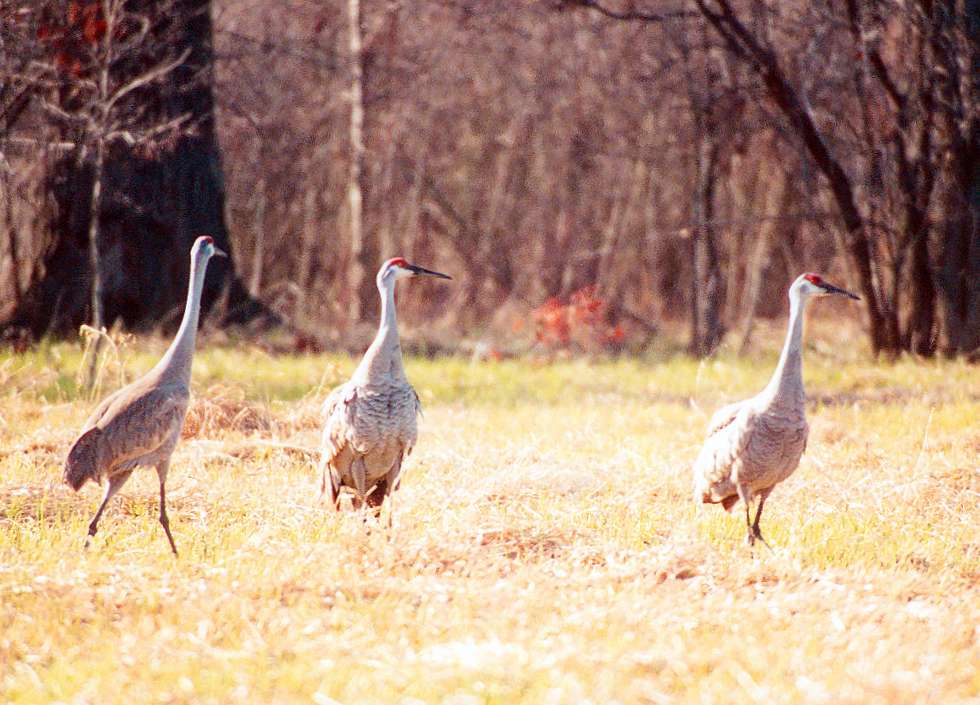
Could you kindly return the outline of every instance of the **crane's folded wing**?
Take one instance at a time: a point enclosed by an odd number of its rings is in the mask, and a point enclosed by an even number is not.
[[[716,411],[709,423],[706,435],[710,437],[733,422],[746,401],[741,401],[729,404]]]
[[[742,460],[746,449],[751,441],[759,416],[744,408],[744,403],[740,402],[723,408],[713,417],[709,434],[694,464],[694,473],[697,486],[705,490],[710,489],[720,497],[734,491],[732,475],[736,463]]]
[[[346,384],[334,389],[323,403],[322,412],[325,422],[321,442],[321,451],[325,462],[330,462],[340,454],[348,445],[352,444],[357,401],[357,389]]]
[[[103,430],[100,442],[104,445],[102,458],[113,467],[154,452],[169,442],[175,441],[181,430],[189,401],[189,391],[181,384],[146,387],[132,386],[123,389],[124,394],[117,393],[95,425]]]

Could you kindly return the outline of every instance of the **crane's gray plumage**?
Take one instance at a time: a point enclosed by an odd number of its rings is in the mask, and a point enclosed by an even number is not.
[[[64,468],[64,481],[77,491],[89,480],[97,482],[107,481],[104,497],[88,529],[89,537],[96,535],[98,522],[108,502],[122,487],[137,466],[155,467],[160,483],[160,520],[175,556],[177,550],[169,528],[165,498],[165,483],[171,456],[179,440],[190,398],[189,386],[202,291],[207,264],[213,255],[226,256],[214,246],[212,238],[205,236],[196,239],[191,251],[191,269],[187,301],[181,325],[169,349],[154,368],[142,377],[104,399],[85,422],[82,432],[69,451]]]
[[[694,464],[695,498],[705,503],[720,503],[727,512],[741,499],[745,505],[748,541],[763,540],[759,524],[764,503],[772,489],[794,472],[806,447],[809,430],[805,415],[805,394],[802,377],[802,345],[803,311],[812,296],[842,295],[857,299],[855,295],[825,282],[817,275],[803,274],[793,283],[789,290],[790,316],[787,337],[776,369],[769,383],[761,393],[747,400],[728,405],[716,412],[709,423],[706,441]],[[755,520],[751,522],[750,503],[756,497],[760,498]]]
[[[419,398],[407,380],[404,370],[397,327],[394,293],[397,280],[406,277],[425,275],[450,279],[445,275],[410,264],[400,257],[386,262],[379,271],[376,280],[381,296],[381,322],[376,336],[350,381],[332,391],[323,405],[324,426],[321,443],[321,496],[329,490],[331,502],[338,509],[341,487],[354,490],[356,506],[380,507],[383,502],[398,486],[402,463],[414,446],[417,438],[417,417],[420,412]]]

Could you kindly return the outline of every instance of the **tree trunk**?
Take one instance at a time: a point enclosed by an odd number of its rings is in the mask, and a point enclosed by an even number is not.
[[[373,275],[379,265],[374,239],[365,233],[363,226],[364,173],[364,69],[362,16],[360,0],[348,0],[349,62],[351,80],[350,89],[350,122],[349,137],[350,159],[348,185],[349,222],[352,262],[350,287],[354,295],[351,308],[351,321],[356,322],[366,320],[374,314],[377,307],[377,295]]]
[[[305,186],[302,232],[300,251],[296,283],[298,287],[298,297],[294,317],[301,325],[305,325],[307,317],[307,298],[312,282],[314,244],[318,228],[316,221],[318,192],[312,179],[308,177]]]
[[[15,220],[13,201],[14,197],[13,184],[6,169],[0,169],[0,187],[4,201],[4,226],[7,232],[8,253],[11,261],[11,278],[13,301],[15,307],[20,305],[22,297],[21,282],[21,260],[18,239],[18,230]]]
[[[692,241],[692,330],[690,352],[697,357],[705,357],[713,353],[721,341],[724,331],[720,320],[722,277],[713,223],[714,213],[714,195],[717,165],[717,146],[712,135],[702,131],[699,141],[698,152],[696,193],[694,200],[694,216],[695,230]]]
[[[97,138],[93,147],[95,154],[92,167],[92,180],[89,211],[89,223],[87,235],[88,268],[90,279],[90,325],[96,330],[101,330],[104,325],[104,312],[103,308],[101,263],[99,239],[99,217],[102,203],[101,199],[105,144],[101,138]]]
[[[256,185],[253,215],[254,245],[252,264],[252,270],[250,274],[249,291],[252,297],[258,298],[261,290],[264,262],[265,223],[266,195],[266,182],[264,177],[260,177]]]
[[[928,248],[928,234],[922,221],[912,243],[912,257],[910,277],[911,292],[909,298],[913,308],[907,325],[908,349],[918,355],[929,357],[934,356],[936,349],[935,321],[936,293]]]
[[[224,185],[214,117],[212,32],[209,0],[185,0],[175,21],[177,50],[192,49],[187,62],[153,85],[144,87],[133,95],[154,125],[190,113],[194,133],[175,135],[171,144],[153,154],[139,153],[119,143],[106,147],[101,178],[101,211],[93,213],[93,183],[98,180],[93,164],[62,159],[47,184],[55,205],[48,224],[54,239],[43,260],[42,273],[25,291],[22,304],[2,326],[28,329],[36,338],[47,333],[71,335],[81,323],[89,322],[88,236],[92,224],[99,231],[103,325],[110,326],[119,319],[128,329],[149,329],[163,322],[176,327],[185,301],[191,244],[198,235],[209,234],[223,250],[233,255],[224,218]],[[274,316],[249,296],[232,270],[232,260],[217,258],[209,265],[203,300],[204,311],[211,309],[223,287],[229,287],[227,322],[243,322],[261,314],[274,321]]]
[[[788,181],[789,178],[785,171],[780,170],[775,177],[776,181],[767,190],[763,200],[764,204],[761,214],[762,219],[756,241],[747,265],[745,289],[742,296],[744,303],[744,317],[738,350],[740,355],[746,354],[750,345],[755,319],[762,296],[764,275],[770,261],[772,248],[778,230],[782,225],[779,220],[780,214],[788,209],[792,196]]]
[[[973,354],[980,348],[980,165],[966,166],[965,172],[960,174],[958,194],[951,185],[944,201],[945,212],[958,214],[948,217],[943,235],[943,245],[940,278],[940,290],[944,332],[942,346],[944,355]]]
[[[853,185],[841,163],[831,153],[809,110],[804,105],[800,96],[787,77],[775,54],[764,46],[738,18],[728,0],[715,0],[718,10],[709,8],[706,0],[695,0],[696,5],[707,22],[712,26],[734,55],[746,63],[757,74],[769,96],[777,106],[827,181],[844,225],[846,250],[859,277],[859,283],[868,315],[872,350],[876,355],[882,353],[896,355],[900,348],[900,339],[887,323],[873,263],[871,248],[863,219],[858,208]]]
[[[943,333],[942,350],[945,355],[967,354],[975,358],[980,352],[980,115],[976,108],[976,97],[980,91],[980,0],[965,0],[962,9],[965,26],[963,56],[964,71],[960,72],[946,71],[943,75],[944,121],[950,144],[947,157],[950,163],[949,182],[943,185],[942,212],[946,214],[942,232],[943,241],[939,275]],[[965,114],[961,116],[952,108],[963,104]],[[958,83],[953,80],[956,75],[963,75]]]
[[[95,154],[92,166],[92,181],[89,211],[88,242],[88,262],[90,281],[90,325],[97,332],[90,351],[85,383],[86,389],[91,389],[95,384],[99,360],[103,345],[102,335],[98,333],[103,329],[104,322],[102,274],[101,270],[99,218],[102,204],[101,200],[105,145],[101,135],[98,135],[93,146]]]

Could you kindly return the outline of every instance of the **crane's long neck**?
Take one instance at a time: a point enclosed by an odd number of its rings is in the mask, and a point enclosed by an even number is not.
[[[790,298],[790,314],[786,339],[776,368],[765,392],[775,404],[802,408],[805,402],[805,396],[802,378],[802,341],[805,301],[799,294],[795,293]]]
[[[395,280],[391,277],[378,285],[381,296],[381,316],[377,334],[354,375],[356,379],[368,383],[381,381],[385,378],[400,380],[405,379],[396,315],[395,292]]]
[[[181,324],[172,343],[158,364],[157,369],[162,375],[189,385],[191,373],[191,366],[194,352],[199,318],[201,300],[207,265],[207,258],[194,255],[192,259],[186,304]]]

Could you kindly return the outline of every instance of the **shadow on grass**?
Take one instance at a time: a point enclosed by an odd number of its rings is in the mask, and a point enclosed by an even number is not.
[[[808,392],[808,404],[815,406],[839,407],[857,404],[903,405],[913,401],[929,405],[948,403],[956,401],[980,402],[980,394],[973,393],[959,394],[953,389],[931,389],[927,392],[901,387],[887,388],[828,393],[816,392]]]

